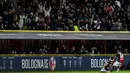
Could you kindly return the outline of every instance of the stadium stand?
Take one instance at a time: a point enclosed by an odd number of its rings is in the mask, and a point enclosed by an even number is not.
[[[78,31],[119,31],[130,30],[130,2],[129,0],[27,0],[0,0],[0,29],[3,30],[57,30]],[[76,46],[74,45],[68,46],[70,47],[65,46],[65,44],[61,44],[59,45],[63,45],[59,47],[58,42],[57,45],[53,45],[56,40],[53,42],[49,40],[48,44],[41,44],[43,45],[33,44],[35,40],[24,40],[24,44],[20,45],[21,42],[14,42],[19,44],[19,47],[15,47],[16,45],[14,46],[9,44],[10,42],[9,38],[10,38],[10,40],[12,35],[14,39],[14,33],[11,34],[8,38],[6,33],[6,35],[0,34],[1,36],[5,36],[3,38],[8,40],[0,40],[0,45],[1,49],[5,49],[0,52],[3,53],[31,53],[29,54],[36,53],[43,53],[47,54],[50,53],[61,54],[67,53],[72,54],[76,53],[81,54],[88,54],[92,53],[92,49],[97,51],[93,53],[103,53],[105,52],[96,48],[103,48],[101,49],[110,48],[114,48],[115,45],[119,45],[115,47],[118,47],[123,44],[117,44],[111,45],[102,46],[101,42],[99,42],[98,41],[98,45],[93,45],[95,46],[90,45],[85,46],[85,43],[84,45],[79,42]],[[125,38],[129,39],[129,34],[126,34],[126,36],[116,34],[110,35],[106,34],[102,36],[106,37],[104,39],[108,38],[112,39],[116,39],[116,38],[120,39],[125,37]],[[21,33],[17,33],[16,38],[24,38],[25,36],[29,38],[33,37],[32,39],[36,38],[40,39],[47,39],[44,37],[36,37],[36,34],[32,35],[31,33],[29,36],[27,32],[26,35]],[[91,36],[87,36],[87,35],[83,37],[83,35],[67,35],[67,34],[60,37],[65,38],[65,37],[70,38],[78,38],[78,39],[82,37],[82,41],[84,39],[92,38]],[[130,52],[128,51],[130,50],[126,49],[130,47],[123,46],[123,51],[126,53]],[[101,36],[96,36],[97,34],[92,37],[104,38]],[[14,50],[9,51],[6,49],[12,49]],[[57,39],[56,35],[55,37],[51,37],[53,38]],[[50,52],[49,48],[53,48]],[[108,50],[108,53],[116,53],[114,52],[109,52]],[[64,50],[60,51],[62,47],[63,49]],[[17,50],[18,48],[23,50]],[[99,43],[101,44],[100,47],[99,45],[98,47]],[[115,37],[110,37],[112,36],[117,36]],[[78,44],[78,50],[74,50],[77,49]],[[37,42],[40,43],[40,40]],[[89,48],[89,50],[87,49],[85,48]],[[51,38],[50,37],[46,37],[49,38]],[[70,48],[69,49],[69,50],[66,49]]]
[[[79,31],[87,31],[94,30],[92,31],[104,30],[102,31],[119,30],[123,31],[126,30],[130,30],[130,4],[129,6],[130,2],[129,0],[14,0],[0,0],[0,29],[7,30],[60,30]]]
[[[78,55],[83,54],[93,54],[91,53],[96,54],[115,54],[117,51],[118,50],[122,51],[124,54],[129,54],[130,50],[128,49],[130,48],[129,43],[130,41],[125,41],[121,40],[123,41],[114,40],[112,41],[108,40],[107,39],[106,44],[105,44],[103,40],[0,40],[0,54],[80,54]]]

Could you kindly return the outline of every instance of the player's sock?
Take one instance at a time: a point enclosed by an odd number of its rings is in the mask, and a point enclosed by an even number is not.
[[[120,66],[118,66],[117,71],[118,72],[119,72]]]
[[[111,66],[110,68],[110,72],[113,72],[114,68],[114,66]]]
[[[117,72],[119,72],[119,68],[118,67]]]

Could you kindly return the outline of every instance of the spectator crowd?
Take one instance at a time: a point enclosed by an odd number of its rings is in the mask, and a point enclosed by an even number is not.
[[[111,30],[130,30],[130,1],[128,0],[0,0],[0,29],[7,30],[62,30],[79,31],[102,30],[110,31]]]

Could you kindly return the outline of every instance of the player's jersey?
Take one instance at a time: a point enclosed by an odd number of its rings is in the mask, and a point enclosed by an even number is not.
[[[120,54],[117,54],[116,57],[116,61],[119,62],[120,62]]]
[[[120,54],[120,63],[123,63],[124,61],[124,54]]]
[[[113,60],[108,60],[110,61],[106,63],[109,63],[105,66],[105,70],[109,70],[111,65],[113,64]]]

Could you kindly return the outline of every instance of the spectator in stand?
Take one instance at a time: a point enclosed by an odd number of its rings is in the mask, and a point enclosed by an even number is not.
[[[55,53],[56,54],[60,54],[59,48],[57,46]]]
[[[23,29],[24,22],[25,16],[23,12],[21,15],[20,13],[20,18],[19,25],[20,29]]]
[[[93,57],[95,53],[96,54],[97,47],[92,47],[91,49],[92,53],[92,55]]]
[[[44,7],[47,5],[45,5],[43,6],[44,16],[46,17],[50,17],[50,13],[52,8],[51,7],[49,3],[49,9]]]
[[[42,46],[39,50],[40,53],[43,54],[48,54],[49,53],[49,49],[47,45],[42,45]]]
[[[43,11],[44,7],[41,1],[38,5],[38,13],[43,14]],[[46,0],[45,3],[46,5]]]
[[[128,49],[126,48],[125,47],[124,54],[128,54]]]
[[[63,45],[62,48],[61,54],[67,54],[67,49],[65,45]]]
[[[85,54],[85,49],[84,45],[82,45],[80,50],[79,53],[80,54]]]
[[[118,20],[116,24],[117,24],[117,30],[120,30],[118,31],[122,30],[122,24],[120,19],[118,17]]]
[[[74,46],[73,46],[70,51],[70,54],[75,54],[76,53],[75,48]]]

